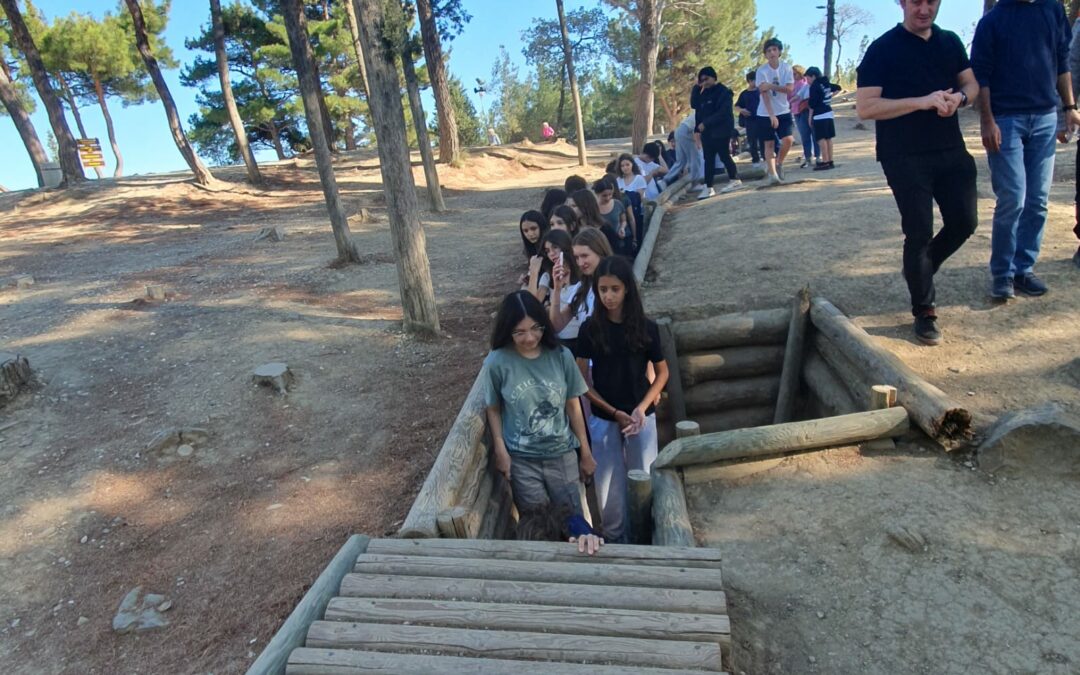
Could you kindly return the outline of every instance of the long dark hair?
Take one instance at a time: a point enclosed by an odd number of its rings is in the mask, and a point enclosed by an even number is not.
[[[608,256],[601,261],[592,277],[592,287],[597,299],[588,328],[591,340],[600,353],[606,354],[610,352],[608,337],[610,322],[607,310],[599,299],[598,283],[600,278],[607,276],[614,276],[625,286],[626,290],[622,308],[621,321],[629,349],[633,352],[643,352],[650,343],[650,338],[646,329],[646,319],[640,295],[630,262],[622,256]]]
[[[553,265],[546,255],[545,245],[549,243],[563,253],[563,263],[570,273],[569,284],[578,283],[581,279],[581,274],[574,257],[572,239],[568,233],[561,230],[549,230],[540,243],[541,253],[543,257],[542,270],[552,275]]]
[[[547,312],[541,303],[528,291],[520,290],[509,294],[504,298],[496,317],[491,338],[491,347],[493,351],[513,344],[513,338],[512,334],[517,324],[527,317],[533,320],[544,329],[540,342],[542,347],[550,349],[558,349],[560,345]]]
[[[548,219],[540,211],[534,210],[529,210],[522,215],[519,221],[519,233],[522,239],[525,255],[529,258],[542,253],[541,242],[542,238],[547,232],[549,228],[549,224]],[[540,237],[535,244],[528,241],[523,232],[522,225],[526,222],[534,222],[539,226],[540,232]]]
[[[576,212],[570,207],[563,204],[555,208],[552,215],[557,216],[566,224],[572,237],[576,235],[580,229],[580,219]]]
[[[545,191],[540,210],[548,220],[557,206],[564,205],[568,196],[565,190],[558,188],[553,188]]]
[[[629,153],[623,153],[617,158],[615,168],[617,174],[622,178],[622,171],[621,166],[623,161],[630,161],[632,168],[632,174],[636,175],[640,175],[641,173],[640,169],[633,155]]]
[[[583,189],[573,193],[570,197],[581,212],[581,224],[592,227],[601,228],[606,225],[606,221],[600,213],[597,199],[595,195],[591,190]]]
[[[573,239],[573,246],[586,246],[603,259],[615,255],[606,236],[597,229],[593,228],[584,228]],[[582,271],[581,273],[583,282],[570,304],[571,310],[574,314],[585,300],[592,285],[591,279],[587,279]]]

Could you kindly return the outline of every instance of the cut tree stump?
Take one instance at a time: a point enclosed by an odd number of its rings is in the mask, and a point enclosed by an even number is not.
[[[279,226],[261,228],[254,239],[255,242],[267,240],[275,243],[283,240],[285,235],[283,227]]]
[[[14,398],[24,386],[29,384],[32,373],[28,360],[23,356],[13,353],[0,352],[0,408]]]
[[[30,275],[21,275],[15,278],[15,284],[16,288],[21,289],[25,289],[30,287],[34,285],[35,281],[34,277]]]
[[[151,300],[156,301],[164,301],[166,298],[166,291],[164,286],[160,285],[146,285],[146,297]]]
[[[272,387],[280,394],[286,394],[293,380],[293,375],[287,364],[279,362],[274,362],[261,365],[254,370],[252,378],[256,384]]]

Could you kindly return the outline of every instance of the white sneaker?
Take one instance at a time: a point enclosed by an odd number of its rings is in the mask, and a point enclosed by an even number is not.
[[[720,194],[727,194],[742,188],[743,184],[741,180],[737,179],[731,181],[721,189]]]
[[[764,163],[760,161],[756,162],[753,162],[751,166],[753,169],[758,170],[764,169]]]
[[[710,198],[716,194],[713,188],[706,186],[706,189],[702,191],[698,197],[698,200],[704,200]]]
[[[779,176],[775,174],[767,174],[765,179],[766,185],[770,185],[768,186],[783,184],[783,180]]]

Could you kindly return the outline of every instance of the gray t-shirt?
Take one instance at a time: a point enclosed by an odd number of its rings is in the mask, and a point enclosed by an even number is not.
[[[484,373],[488,382],[486,406],[500,405],[503,438],[509,454],[530,457],[552,457],[577,449],[579,444],[571,429],[565,409],[566,402],[587,392],[588,388],[570,352],[564,346],[554,350],[543,348],[536,359],[528,359],[520,355],[512,345],[489,353],[484,362]]]

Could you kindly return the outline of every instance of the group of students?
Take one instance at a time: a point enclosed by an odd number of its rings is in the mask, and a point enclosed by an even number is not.
[[[646,317],[629,255],[619,253],[612,242],[632,241],[641,219],[616,194],[645,197],[663,171],[658,162],[660,150],[654,145],[644,157],[620,156],[611,168],[616,175],[598,178],[589,191],[580,177],[570,177],[563,189],[548,190],[540,207],[521,216],[520,231],[529,266],[521,288],[505,297],[497,314],[482,376],[487,381],[486,416],[493,436],[493,465],[511,484],[515,504],[520,514],[519,537],[568,538],[590,553],[604,541],[627,542],[630,537],[627,503],[627,471],[649,469],[658,452],[655,406],[668,379],[668,366],[663,357],[657,325]],[[594,489],[599,511],[586,520],[582,496],[586,485]]]

